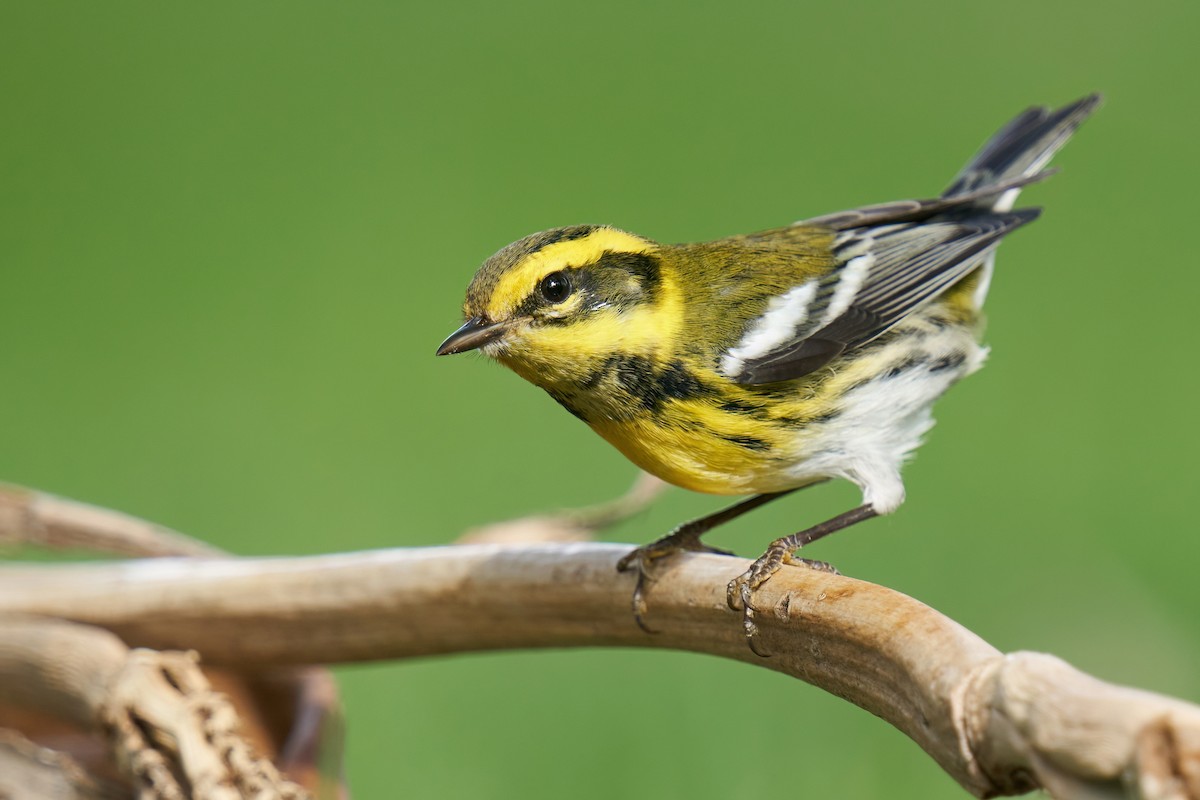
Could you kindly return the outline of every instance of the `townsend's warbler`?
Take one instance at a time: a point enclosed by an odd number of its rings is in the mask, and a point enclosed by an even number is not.
[[[745,634],[754,647],[752,593],[803,545],[855,522],[897,510],[905,496],[899,468],[932,424],[930,407],[953,383],[980,367],[988,351],[978,343],[982,305],[991,278],[995,248],[1006,234],[1038,217],[1038,209],[1012,209],[1020,188],[1048,175],[1042,168],[1101,101],[1095,94],[1060,109],[1029,108],[994,135],[937,199],[888,203],[823,216],[784,227],[697,244],[664,245],[605,225],[577,225],[533,234],[500,250],[482,265],[467,290],[464,324],[438,348],[439,356],[478,348],[540,387],[644,470],[679,486],[704,493],[756,496],[683,527],[624,558],[619,567],[639,570],[633,608],[640,625],[644,611],[642,585],[653,560],[680,550],[708,550],[699,537],[715,525],[790,491],[834,477],[848,479],[862,488],[862,506],[776,542],[728,588],[730,607],[742,609]]]

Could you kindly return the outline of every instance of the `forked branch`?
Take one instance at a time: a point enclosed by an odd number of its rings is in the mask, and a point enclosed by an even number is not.
[[[113,564],[12,566],[0,569],[0,612],[46,615],[109,629],[131,646],[198,650],[206,661],[246,668],[398,658],[477,650],[577,646],[647,646],[716,654],[784,672],[852,701],[900,728],[970,792],[978,796],[1020,793],[1041,786],[1057,797],[1200,798],[1200,707],[1179,700],[1104,683],[1052,656],[1032,653],[1002,654],[970,631],[909,597],[874,584],[800,568],[785,568],[756,594],[763,647],[774,655],[762,660],[747,649],[737,616],[726,608],[725,585],[748,565],[745,560],[697,553],[667,562],[649,591],[650,624],[661,633],[649,636],[635,625],[628,608],[633,579],[614,570],[625,546],[575,543],[514,546],[482,545],[354,553],[290,559],[178,558]]]

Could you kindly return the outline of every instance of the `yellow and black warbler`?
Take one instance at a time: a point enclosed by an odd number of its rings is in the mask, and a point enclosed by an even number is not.
[[[831,478],[846,478],[862,488],[862,506],[776,542],[728,588],[730,607],[742,609],[745,634],[754,646],[752,593],[807,543],[859,521],[896,510],[905,498],[899,468],[932,425],[931,406],[952,384],[980,367],[988,351],[977,341],[996,248],[1004,236],[1039,216],[1036,208],[1012,210],[1020,188],[1045,177],[1045,164],[1101,101],[1095,94],[1059,109],[1029,108],[995,134],[937,199],[901,201],[840,212],[761,232],[694,244],[665,245],[604,225],[580,225],[543,231],[510,244],[483,263],[466,291],[465,323],[438,348],[439,356],[479,348],[549,394],[643,469],[671,483],[705,493],[756,496],[715,514],[683,525],[661,540],[630,553],[619,566],[640,572],[633,607],[640,624],[644,610],[641,586],[652,561],[679,550],[708,550],[699,537],[714,526],[783,494]]]

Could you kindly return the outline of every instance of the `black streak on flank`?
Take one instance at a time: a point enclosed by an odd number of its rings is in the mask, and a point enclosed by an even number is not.
[[[645,409],[652,412],[658,412],[666,402],[673,400],[685,400],[711,395],[713,390],[704,385],[679,361],[671,361],[664,369],[656,370],[653,361],[640,356],[618,355],[607,359],[601,369],[591,375],[583,384],[584,389],[598,386],[608,374],[612,375],[619,387],[626,392]]]
[[[964,353],[958,352],[950,355],[944,356],[934,361],[929,368],[929,372],[933,373],[945,370],[959,367],[965,362],[966,358]]]
[[[658,383],[663,394],[666,398],[677,399],[691,399],[708,394],[712,391],[705,386],[679,361],[672,361],[664,371],[660,373]]]
[[[724,402],[719,406],[721,410],[731,413],[750,415],[755,415],[764,410],[764,406],[748,403],[735,399]]]
[[[798,424],[797,421],[773,417],[767,406],[734,399],[721,403],[719,407],[723,412],[749,417],[758,421],[788,424]]]
[[[893,365],[882,377],[889,379],[897,377],[903,373],[924,363],[928,357],[924,355],[908,357],[900,362]]]
[[[763,451],[771,449],[771,445],[766,441],[750,436],[722,435],[722,438],[732,443],[751,450],[759,451]]]
[[[796,425],[805,424],[819,424],[828,422],[836,418],[842,413],[842,409],[835,409],[829,410],[805,420],[792,420],[791,422]]]

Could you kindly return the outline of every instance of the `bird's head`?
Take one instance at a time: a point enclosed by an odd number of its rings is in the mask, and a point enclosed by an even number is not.
[[[662,313],[674,296],[673,288],[663,274],[660,246],[650,240],[607,226],[584,225],[554,229],[529,236],[502,249],[483,264],[469,286],[464,306],[465,324],[447,338],[436,351],[439,356],[477,349],[505,364],[531,382],[547,388],[583,379],[601,361],[616,353],[654,351],[670,332],[669,315]]]

